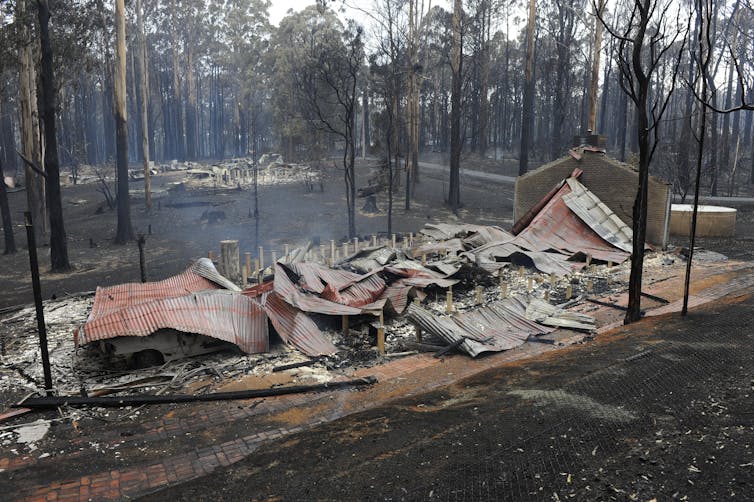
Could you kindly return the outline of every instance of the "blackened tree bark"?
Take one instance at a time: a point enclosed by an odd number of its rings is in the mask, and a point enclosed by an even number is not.
[[[115,0],[116,55],[114,69],[115,120],[116,126],[116,160],[117,182],[117,226],[115,243],[124,244],[134,238],[130,214],[130,207],[128,171],[128,135],[126,101],[126,61],[124,0]]]
[[[528,171],[528,163],[529,145],[531,142],[531,131],[533,119],[534,81],[533,75],[534,57],[534,45],[536,6],[535,0],[529,0],[529,15],[527,29],[527,50],[525,74],[524,94],[522,108],[522,119],[520,141],[519,170],[519,177]]]
[[[44,159],[46,194],[50,225],[50,245],[51,267],[53,272],[65,272],[71,269],[68,256],[67,243],[64,225],[59,176],[59,168],[55,112],[56,100],[53,65],[53,50],[50,39],[49,30],[49,11],[48,0],[38,0],[38,17],[40,30],[41,52],[41,89],[42,95],[39,101],[41,105],[41,115],[44,122],[45,149]]]
[[[13,231],[11,216],[9,207],[2,163],[2,159],[0,159],[0,215],[2,219],[5,246],[4,250],[4,254],[12,254],[17,252]]]
[[[672,2],[668,0],[633,0],[633,7],[629,18],[619,32],[607,24],[600,14],[600,21],[619,42],[617,52],[618,65],[621,72],[621,84],[624,91],[634,103],[636,112],[636,130],[639,154],[639,167],[638,186],[632,214],[633,222],[633,242],[628,304],[624,324],[632,323],[641,319],[641,294],[644,254],[646,236],[649,165],[659,141],[658,127],[674,90],[686,39],[683,22],[677,16],[674,24],[667,19]],[[655,92],[650,105],[650,89],[653,72],[669,57],[674,60],[669,88],[664,97]]]
[[[141,129],[141,135],[143,158],[144,173],[145,177],[144,183],[145,199],[145,205],[148,211],[151,207],[151,184],[150,157],[148,113],[149,95],[149,90],[147,76],[146,51],[146,47],[142,16],[142,0],[137,0],[136,5],[137,29],[138,42],[137,46],[138,54],[139,83]]]
[[[461,0],[454,0],[454,9],[452,19],[453,45],[451,61],[452,78],[451,91],[451,127],[450,150],[450,171],[448,201],[450,208],[456,213],[460,207],[460,168],[461,134],[460,121],[461,117],[462,51],[462,37],[461,28],[462,6]]]

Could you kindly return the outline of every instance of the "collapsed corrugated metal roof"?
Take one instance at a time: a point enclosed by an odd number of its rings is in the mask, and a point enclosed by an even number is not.
[[[242,350],[247,353],[266,352],[269,348],[269,340],[266,317],[263,309],[255,300],[231,291],[223,290],[207,290],[170,298],[163,298],[127,305],[117,310],[90,319],[75,332],[76,343],[84,344],[99,340],[131,336],[142,337],[150,335],[161,329],[171,328],[182,332],[200,334],[236,344]]]
[[[129,283],[96,289],[94,303],[88,320],[92,320],[124,308],[159,299],[176,297],[203,290],[224,288],[230,290],[238,291],[240,289],[221,275],[207,257],[198,260],[182,273],[160,281],[143,283]]]
[[[441,338],[450,345],[463,339],[460,348],[473,357],[485,352],[508,350],[524,343],[529,336],[550,333],[553,329],[528,320],[523,314],[523,310],[516,299],[505,299],[472,311],[447,317],[438,316],[414,304],[408,307],[408,318],[425,331]]]
[[[329,355],[337,352],[337,348],[327,338],[309,316],[287,303],[275,292],[263,294],[263,306],[274,328],[284,341],[294,346],[309,356]]]
[[[570,255],[581,253],[589,255],[598,260],[620,263],[626,260],[630,254],[601,236],[590,224],[597,226],[601,231],[614,236],[609,239],[621,243],[626,239],[622,227],[618,227],[620,234],[611,234],[609,229],[603,222],[612,220],[613,213],[606,207],[595,206],[590,203],[599,200],[572,177],[568,183],[563,184],[531,221],[516,237],[513,242],[520,247],[533,251],[546,251],[553,250]],[[566,204],[564,197],[572,192],[572,185],[577,187],[579,193],[569,198],[571,202],[587,220],[584,220]],[[592,210],[601,215],[594,217]]]
[[[463,254],[468,257],[478,266],[490,273],[494,273],[513,263],[525,263],[524,257],[531,261],[535,268],[545,273],[551,273],[560,276],[567,275],[582,269],[585,264],[581,262],[569,261],[565,255],[555,253],[528,251],[511,242],[493,242],[467,252]]]
[[[566,180],[572,192],[562,196],[567,206],[598,234],[606,241],[618,248],[628,253],[632,253],[633,234],[631,229],[607,206],[593,193],[573,177]]]

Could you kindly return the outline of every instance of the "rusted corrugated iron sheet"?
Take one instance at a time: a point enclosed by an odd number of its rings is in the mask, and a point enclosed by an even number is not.
[[[272,291],[274,288],[274,283],[272,280],[246,288],[241,293],[246,296],[251,298],[255,298],[259,297],[263,294]]]
[[[279,263],[275,265],[274,291],[288,303],[300,310],[306,312],[312,312],[330,315],[358,315],[364,312],[362,308],[348,306],[336,303],[302,291],[296,286],[289,276],[284,266]]]
[[[438,316],[414,304],[408,305],[408,318],[426,331],[440,337],[449,344],[462,340],[460,348],[473,357],[485,352],[507,350],[522,344],[529,336],[550,333],[553,329],[528,320],[519,312],[520,307],[514,304],[515,300],[510,299],[491,304],[473,311],[448,317]]]
[[[533,251],[544,251],[555,250],[569,255],[580,253],[591,255],[594,259],[619,263],[624,262],[628,258],[629,254],[606,241],[590,227],[569,208],[563,200],[563,196],[571,192],[570,186],[566,183],[560,189],[531,221],[529,225],[518,234],[513,242],[520,247]]]
[[[263,300],[264,308],[273,326],[283,340],[310,356],[330,355],[338,351],[332,343],[320,330],[310,317],[285,301],[281,296],[274,292],[264,293]]]
[[[322,298],[338,303],[355,307],[363,307],[372,303],[378,300],[386,287],[385,281],[377,275],[370,275],[355,283],[339,291],[334,287],[329,284],[321,294]]]
[[[236,286],[219,274],[210,260],[206,258],[202,258],[193,264],[190,268],[179,274],[161,281],[142,283],[130,283],[102,288],[98,287],[96,291],[93,305],[88,320],[92,320],[124,308],[155,300],[180,296],[199,291],[223,288],[234,290],[239,290]]]
[[[76,331],[76,342],[82,344],[122,336],[147,336],[161,329],[169,328],[188,333],[201,334],[236,344],[246,353],[266,352],[269,348],[269,341],[266,316],[261,306],[255,301],[238,293],[222,290],[207,290],[178,297],[158,299],[126,306],[110,313],[91,319]]]
[[[514,224],[511,230],[513,235],[517,235],[530,224],[532,220],[544,207],[560,189],[566,181],[563,180],[555,185],[547,194],[524,215],[517,221]]]

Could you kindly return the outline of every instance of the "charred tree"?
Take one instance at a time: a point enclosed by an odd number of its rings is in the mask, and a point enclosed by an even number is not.
[[[524,89],[520,141],[519,170],[519,177],[528,171],[528,162],[529,146],[531,142],[531,132],[533,119],[534,95],[534,42],[536,10],[536,4],[535,0],[529,0],[529,9],[527,29],[527,45]]]
[[[65,272],[71,269],[68,256],[67,243],[64,225],[61,194],[59,178],[59,165],[56,129],[56,92],[53,65],[53,51],[49,31],[49,20],[50,16],[48,0],[38,0],[38,16],[40,32],[41,52],[41,113],[44,124],[45,147],[44,156],[44,162],[47,204],[50,224],[50,246],[51,268],[53,272]]]
[[[4,254],[12,254],[17,252],[13,230],[11,215],[8,202],[6,186],[4,179],[5,177],[3,170],[2,159],[0,159],[0,216],[2,217],[2,221],[4,236]]]
[[[18,83],[21,138],[21,152],[25,159],[37,161],[39,153],[38,131],[34,125],[34,117],[37,113],[36,84],[36,73],[33,59],[30,30],[29,31],[27,5],[24,0],[19,0],[16,4],[16,19],[20,26],[19,47],[19,72]],[[42,182],[39,175],[35,172],[29,162],[24,162],[27,203],[28,210],[31,214],[36,236],[40,238],[43,227],[44,215],[42,210],[41,191]]]
[[[601,22],[618,41],[617,60],[621,75],[621,86],[635,105],[636,121],[635,128],[639,152],[638,185],[632,213],[633,246],[631,258],[631,271],[629,281],[629,294],[627,310],[624,321],[627,325],[641,319],[641,293],[646,235],[649,166],[659,141],[658,127],[674,90],[686,38],[679,13],[673,28],[669,27],[668,14],[672,2],[661,0],[633,0],[630,16],[621,29],[617,30],[606,23],[603,17],[599,16]],[[655,92],[650,98],[650,90],[653,72],[669,57],[673,60],[672,81],[664,97]],[[680,39],[680,47],[675,44]]]
[[[131,224],[128,170],[128,135],[126,101],[126,62],[125,17],[124,0],[115,0],[115,14],[116,44],[114,74],[115,115],[116,133],[116,160],[117,182],[117,226],[115,243],[122,244],[134,239],[133,229]]]
[[[461,114],[462,70],[462,35],[461,28],[462,6],[461,0],[454,0],[454,9],[452,19],[453,44],[451,62],[452,77],[451,98],[450,176],[449,182],[448,205],[456,213],[460,207],[460,163],[461,141]]]
[[[142,0],[137,0],[136,6],[138,46],[139,92],[140,97],[141,137],[143,156],[145,204],[148,211],[151,207],[151,183],[149,133],[148,116],[149,90],[147,80],[146,47],[142,17]]]

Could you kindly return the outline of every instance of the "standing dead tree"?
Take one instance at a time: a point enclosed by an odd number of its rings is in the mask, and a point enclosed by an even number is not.
[[[460,156],[462,144],[461,139],[461,103],[462,81],[462,36],[461,19],[463,14],[461,0],[454,0],[454,8],[452,20],[453,45],[451,62],[452,78],[451,103],[451,141],[448,204],[456,214],[460,207]]]
[[[681,22],[681,12],[672,0],[629,0],[631,4],[629,17],[622,26],[612,26],[599,14],[600,20],[607,31],[618,40],[616,58],[620,72],[620,83],[623,90],[633,102],[636,110],[639,153],[639,175],[637,191],[632,213],[633,223],[633,242],[628,305],[624,323],[629,324],[641,319],[641,295],[645,242],[646,238],[649,167],[659,142],[661,120],[675,88],[682,55],[686,40],[687,23]],[[669,81],[664,94],[651,87],[654,72],[669,60],[673,63],[672,69],[668,74]],[[600,13],[596,5],[594,11]]]
[[[49,22],[50,14],[47,0],[38,0],[38,17],[40,28],[41,58],[40,89],[42,94],[39,100],[40,110],[44,125],[44,137],[45,145],[44,154],[45,184],[50,226],[50,246],[51,268],[53,272],[64,272],[70,270],[70,266],[67,247],[67,240],[64,225],[61,192],[59,178],[60,169],[59,165],[56,126],[56,92],[53,65],[53,51],[49,29]]]
[[[302,72],[296,76],[304,103],[313,118],[313,125],[342,139],[345,145],[342,162],[344,169],[349,237],[356,237],[355,212],[355,203],[356,193],[355,182],[356,112],[358,105],[357,84],[364,56],[364,49],[362,37],[362,28],[352,23],[342,34],[343,40],[323,40],[320,46],[312,46]]]
[[[117,204],[117,226],[115,243],[122,244],[134,239],[134,235],[130,215],[130,207],[128,169],[128,136],[126,98],[126,49],[125,26],[125,13],[124,0],[115,0],[116,50],[116,63],[114,69],[114,86],[116,137]]]

